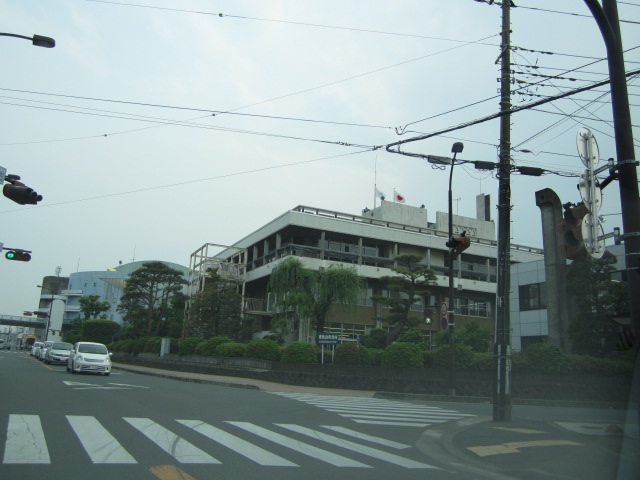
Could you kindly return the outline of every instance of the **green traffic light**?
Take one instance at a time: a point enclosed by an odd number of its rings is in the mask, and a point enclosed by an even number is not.
[[[15,252],[11,251],[10,251],[6,253],[5,257],[8,259],[13,260],[15,257]]]

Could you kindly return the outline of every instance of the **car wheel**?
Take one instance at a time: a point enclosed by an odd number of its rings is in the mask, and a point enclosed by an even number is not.
[[[106,372],[105,371],[104,376],[109,376],[110,374],[110,372]]]
[[[75,374],[76,373],[74,364],[73,363],[72,361],[71,365],[70,370],[72,374]]]
[[[69,372],[70,372],[69,364],[67,363],[66,367],[66,371]]]

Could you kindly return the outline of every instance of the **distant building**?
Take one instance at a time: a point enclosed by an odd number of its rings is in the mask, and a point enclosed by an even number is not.
[[[547,287],[545,279],[545,264],[543,259],[532,262],[511,265],[511,289],[510,299],[511,313],[510,317],[511,323],[511,346],[514,351],[525,350],[530,344],[547,342],[549,333],[549,322],[547,308]],[[621,281],[625,279],[624,250],[624,245],[615,245],[606,247],[607,251],[615,256],[617,261],[611,274],[612,280]]]
[[[428,222],[427,208],[383,201],[380,206],[357,215],[303,206],[295,207],[220,252],[209,254],[212,244],[205,245],[191,256],[191,294],[203,287],[207,268],[224,268],[240,286],[244,297],[244,315],[253,318],[254,338],[269,334],[273,312],[273,299],[267,290],[270,273],[287,256],[299,257],[307,268],[320,270],[336,264],[353,266],[367,280],[356,313],[346,313],[335,308],[327,322],[327,331],[339,334],[343,340],[356,340],[374,328],[387,326],[388,309],[373,304],[372,295],[392,295],[379,280],[384,276],[393,275],[394,257],[404,254],[417,254],[423,257],[423,263],[437,273],[437,282],[428,298],[422,298],[411,307],[421,321],[419,327],[429,341],[443,325],[438,306],[448,300],[448,249],[445,244],[448,236],[448,213],[436,212],[436,223]],[[471,319],[494,332],[497,270],[496,255],[497,247],[495,225],[488,217],[489,196],[481,195],[477,198],[478,212],[477,219],[453,215],[454,235],[465,230],[472,240],[471,246],[455,259],[455,301],[456,327],[461,327]],[[513,263],[529,262],[542,259],[543,250],[512,244],[511,259]],[[315,341],[315,334],[306,325],[292,324],[288,340]]]
[[[41,290],[39,310],[48,314],[51,308],[50,334],[48,338],[52,340],[59,340],[62,330],[75,321],[82,318],[79,301],[82,296],[96,295],[100,297],[99,301],[110,303],[110,309],[104,313],[104,318],[111,320],[122,325],[123,321],[122,315],[117,310],[128,276],[153,259],[120,265],[112,269],[101,271],[89,271],[72,273],[69,277],[58,277],[52,276],[44,277]],[[163,262],[168,266],[183,273],[184,277],[188,279],[189,271],[187,267],[170,262]]]

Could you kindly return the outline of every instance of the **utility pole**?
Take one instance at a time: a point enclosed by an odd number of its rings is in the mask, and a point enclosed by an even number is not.
[[[511,421],[511,397],[510,378],[511,374],[510,329],[510,304],[509,300],[510,280],[510,217],[511,203],[510,180],[511,161],[510,122],[511,98],[510,82],[511,78],[510,53],[510,1],[504,0],[502,4],[501,61],[501,69],[500,88],[501,92],[500,109],[502,114],[500,122],[500,141],[498,174],[499,178],[498,209],[498,254],[496,326],[494,353],[494,362],[495,372],[493,402],[493,421]]]

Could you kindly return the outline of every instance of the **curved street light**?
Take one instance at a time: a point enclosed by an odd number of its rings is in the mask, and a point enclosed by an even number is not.
[[[31,37],[16,34],[6,33],[0,32],[0,36],[5,36],[19,38],[29,40],[31,40],[33,45],[46,48],[55,48],[55,40],[52,38],[35,34]]]
[[[456,352],[455,343],[455,317],[454,313],[455,307],[454,296],[455,292],[454,287],[454,263],[455,249],[451,248],[449,252],[449,302],[450,306],[448,314],[449,339],[450,351],[450,366],[449,375],[450,377],[449,396],[455,396],[455,384],[456,386],[455,373]],[[448,200],[448,234],[450,242],[453,238],[453,231],[452,208],[453,199],[452,194],[452,185],[453,171],[457,154],[462,152],[464,147],[463,142],[455,142],[452,147],[453,158],[451,160],[451,164],[449,181]]]

